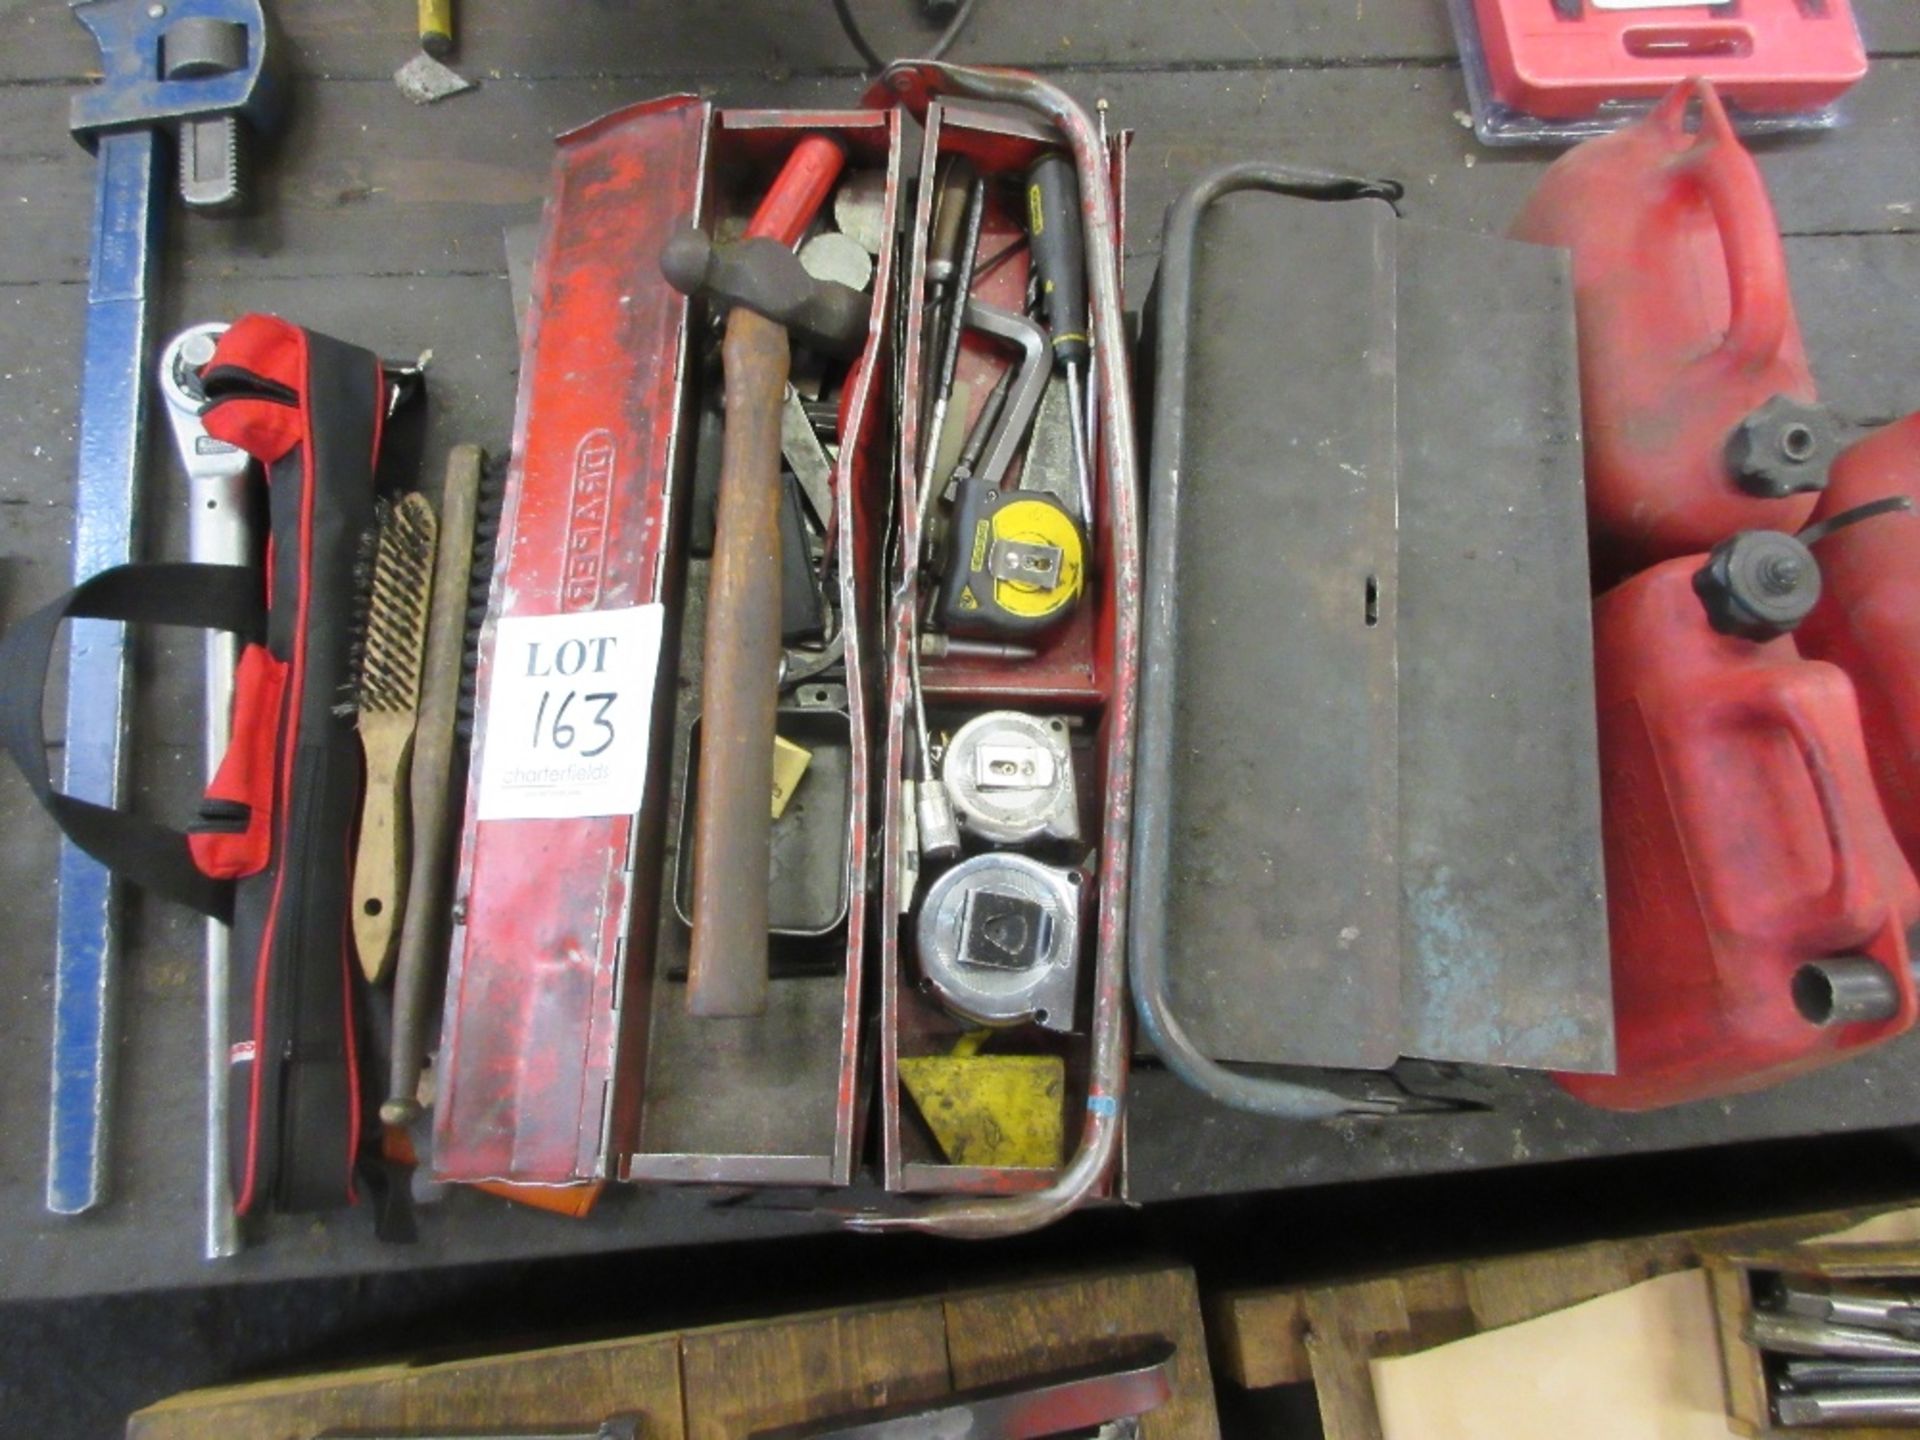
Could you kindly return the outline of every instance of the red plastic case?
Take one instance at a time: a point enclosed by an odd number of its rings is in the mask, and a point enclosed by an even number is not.
[[[1868,58],[1849,0],[1728,0],[1724,3],[1663,3],[1646,0],[1450,0],[1478,136],[1488,144],[1571,141],[1616,128],[1677,83],[1696,76],[1711,79],[1724,93],[1746,131],[1826,127],[1835,122],[1831,106],[1867,73]]]
[[[1865,75],[1868,60],[1849,1],[1746,0],[1741,4],[1674,4],[1617,8],[1591,0],[1475,0],[1494,96],[1516,109],[1549,119],[1589,116],[1610,100],[1655,98],[1680,81],[1697,75],[1712,79],[1738,106],[1755,112],[1812,110],[1830,104]]]

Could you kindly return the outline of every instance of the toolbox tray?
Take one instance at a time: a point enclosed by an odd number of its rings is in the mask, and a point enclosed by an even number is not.
[[[824,130],[844,140],[852,162],[885,178],[884,229],[892,231],[900,186],[902,121],[897,111],[719,110],[691,96],[671,96],[618,110],[561,139],[534,275],[523,349],[512,473],[481,650],[475,774],[479,774],[493,633],[501,616],[655,603],[665,610],[644,800],[638,813],[585,820],[478,820],[471,790],[462,842],[435,1118],[434,1172],[439,1179],[562,1185],[596,1179],[846,1185],[855,1169],[866,1092],[860,1044],[873,812],[870,766],[879,552],[889,474],[883,381],[893,254],[876,256],[867,339],[842,388],[828,540],[837,550],[833,602],[843,619],[844,676],[803,685],[844,694],[836,741],[809,784],[835,783],[832,915],[805,937],[782,937],[767,1014],[738,1022],[689,1017],[684,995],[687,931],[666,894],[679,849],[675,826],[699,685],[705,563],[687,558],[700,338],[712,317],[668,286],[658,260],[667,235],[684,220],[721,229],[745,217],[799,139]],[[612,499],[589,516],[580,506],[584,473]]]
[[[916,876],[905,858],[912,810],[902,783],[912,742],[907,606],[891,605],[888,614],[889,702],[886,714],[882,862],[876,962],[880,969],[878,1110],[882,1180],[889,1191],[923,1194],[1008,1194],[1045,1189],[1058,1173],[1050,1168],[950,1163],[915,1109],[901,1078],[902,1059],[946,1055],[974,1025],[950,1014],[924,985],[915,948]],[[1076,764],[1086,850],[1099,851],[1109,762],[1108,720],[1134,682],[1133,657],[1114,651],[1118,575],[1134,569],[1131,556],[1115,555],[1108,456],[1094,456],[1095,525],[1090,535],[1092,582],[1085,601],[1059,629],[1038,641],[1039,655],[1012,663],[961,658],[925,659],[920,666],[930,721],[938,729],[987,710],[1009,709],[1077,718]],[[903,424],[898,462],[901,511],[911,520],[918,503],[920,395],[927,382],[921,364],[926,316],[923,304],[935,167],[942,154],[965,153],[988,177],[1018,175],[1041,150],[1061,145],[1061,135],[1023,115],[940,101],[925,108],[918,207],[899,291],[904,317]],[[1087,1111],[1095,953],[1101,939],[1089,904],[1082,924],[1077,1032],[1063,1035],[1029,1024],[998,1032],[989,1045],[994,1054],[1058,1056],[1064,1063],[1063,1112],[1068,1147],[1074,1145],[1078,1118]],[[1023,248],[980,280],[972,294],[1005,309],[1024,309],[1028,257]],[[974,413],[984,404],[998,349],[970,333],[962,345],[958,376],[969,387]],[[1000,253],[1022,233],[1020,217],[991,202],[979,249],[984,256]],[[1109,140],[1117,225],[1124,233],[1125,133]],[[919,548],[916,525],[902,548],[909,564]]]
[[[851,727],[842,686],[809,682],[799,687],[778,710],[777,734],[809,751],[809,764],[791,800],[774,822],[770,833],[769,930],[773,936],[816,938],[831,934],[848,916],[850,886],[846,860],[854,818],[851,811]],[[674,913],[682,925],[690,926],[693,903],[692,826],[697,807],[701,717],[696,715],[690,725],[685,762],[680,771],[680,819],[675,857]]]

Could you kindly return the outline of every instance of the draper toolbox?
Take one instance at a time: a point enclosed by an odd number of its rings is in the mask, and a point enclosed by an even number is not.
[[[860,111],[732,111],[680,96],[630,107],[561,138],[532,283],[514,447],[479,652],[475,726],[441,1042],[431,1081],[433,1174],[449,1181],[546,1188],[612,1180],[844,1186],[854,1177],[877,1067],[884,1181],[898,1190],[1043,1190],[1063,1176],[1042,1218],[1109,1184],[1126,1062],[1120,1001],[1137,543],[1126,359],[1119,335],[1118,232],[1122,150],[1054,87],[1017,77],[1012,112],[952,110],[882,84]],[[912,804],[940,792],[965,843],[926,850]],[[970,974],[1053,998],[999,1009],[967,989]],[[907,185],[901,132],[910,112],[928,127],[918,188]],[[952,933],[935,940],[914,876],[951,900]],[[974,72],[935,66],[909,74],[915,85],[964,91]],[[910,1101],[902,1058],[937,1061],[940,1077]],[[982,1159],[977,1136],[1011,1129],[1026,1148]],[[909,748],[907,715],[931,714],[930,749]],[[1035,805],[1058,812],[1048,828],[1017,819]],[[1029,200],[1055,207],[1043,242]],[[918,405],[944,383],[940,420]],[[1089,1133],[1071,1164],[1063,1141]]]

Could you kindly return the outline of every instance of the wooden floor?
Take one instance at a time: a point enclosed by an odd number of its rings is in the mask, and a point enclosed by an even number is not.
[[[431,446],[470,438],[505,451],[517,368],[501,232],[534,216],[544,192],[550,136],[618,105],[667,90],[698,90],[727,103],[803,107],[852,103],[864,84],[820,0],[551,0],[466,0],[460,66],[481,89],[427,110],[408,105],[389,76],[413,52],[405,0],[277,0],[293,78],[291,126],[262,178],[260,216],[231,224],[174,216],[156,333],[253,309],[270,309],[397,357],[433,349]],[[83,1222],[57,1222],[41,1212],[55,834],[10,768],[0,775],[0,894],[6,895],[6,963],[0,971],[0,1298],[383,1268],[825,1228],[831,1215],[713,1208],[697,1193],[622,1195],[578,1227],[464,1194],[429,1219],[418,1247],[378,1247],[363,1215],[281,1226],[268,1247],[214,1270],[198,1263],[198,924],[169,907],[135,904],[128,922],[114,1206]],[[1406,182],[1408,218],[1487,232],[1504,227],[1550,156],[1483,150],[1462,125],[1464,97],[1440,0],[1196,0],[1192,3],[985,0],[953,58],[1037,67],[1134,130],[1128,288],[1144,294],[1161,214],[1174,194],[1209,164],[1258,155],[1392,176]],[[1540,1078],[1485,1077],[1492,1112],[1401,1127],[1279,1127],[1205,1108],[1163,1074],[1141,1076],[1130,1139],[1135,1196],[1151,1200],[1920,1122],[1920,1040],[1768,1095],[1636,1118],[1580,1110]],[[0,0],[0,624],[13,622],[69,583],[74,400],[93,167],[65,131],[66,97],[95,67],[90,41],[58,0]],[[1920,409],[1920,2],[1855,0],[1877,59],[1838,133],[1763,147],[1810,353],[1828,398],[1863,421]],[[142,650],[135,778],[143,806],[183,815],[198,772],[197,640],[178,636]],[[147,550],[156,557],[184,554],[182,489],[156,433]],[[861,0],[881,48],[910,54],[924,38],[904,0]],[[1311,286],[1311,276],[1270,276],[1249,283]]]

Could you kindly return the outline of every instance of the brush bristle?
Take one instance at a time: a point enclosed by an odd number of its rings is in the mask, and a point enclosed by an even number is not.
[[[406,712],[418,707],[437,522],[431,504],[419,493],[409,493],[394,503],[379,507],[370,575],[364,589],[366,609],[355,640],[356,703],[362,713]]]

